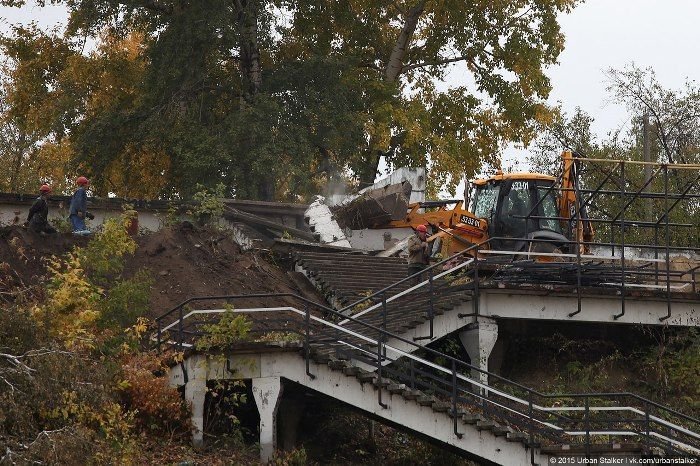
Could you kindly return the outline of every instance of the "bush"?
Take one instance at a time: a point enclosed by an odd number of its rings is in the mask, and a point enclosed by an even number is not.
[[[228,309],[217,323],[202,326],[204,334],[196,343],[196,349],[200,351],[208,351],[215,348],[225,348],[235,343],[248,340],[249,333],[252,327],[252,322],[246,316],[235,314],[232,309]]]
[[[149,295],[153,280],[149,271],[141,269],[132,278],[119,280],[109,290],[105,299],[100,302],[100,307],[101,313],[100,320],[100,324],[103,328],[108,327],[126,328],[134,324],[137,318],[145,315],[149,308]]]
[[[67,348],[93,348],[95,343],[95,324],[99,316],[97,305],[100,296],[101,290],[90,282],[84,273],[82,255],[78,252],[73,252],[66,255],[64,259],[53,257],[49,259],[47,267],[51,277],[49,283],[46,302],[33,308],[33,316],[37,321],[42,323],[46,334],[62,341]]]
[[[195,204],[193,208],[188,213],[194,217],[196,222],[201,226],[209,224],[215,224],[221,216],[225,209],[225,205],[223,201],[225,187],[223,183],[218,183],[213,190],[201,185],[197,185],[198,192],[195,193],[193,197]]]
[[[124,265],[124,255],[133,254],[137,246],[135,240],[127,233],[127,228],[131,222],[132,215],[127,212],[120,217],[107,219],[103,224],[103,229],[92,238],[87,247],[78,251],[81,258],[93,280],[98,283],[108,283],[109,279],[121,272]]]
[[[129,358],[123,365],[123,380],[119,383],[119,387],[124,396],[124,401],[130,411],[135,411],[135,422],[137,427],[149,431],[153,431],[170,435],[185,434],[191,431],[190,409],[176,388],[169,386],[167,378],[163,374],[167,373],[166,368],[162,367],[161,362],[153,353],[140,353]]]

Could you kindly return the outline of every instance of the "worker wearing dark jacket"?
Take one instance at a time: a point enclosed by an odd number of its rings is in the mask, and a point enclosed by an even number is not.
[[[89,233],[85,224],[85,217],[90,215],[87,210],[87,194],[86,189],[89,183],[88,179],[83,176],[79,176],[76,181],[78,188],[73,195],[71,201],[69,211],[69,217],[72,227],[74,233],[83,234]]]
[[[48,222],[48,205],[47,200],[51,191],[50,185],[44,184],[40,188],[40,196],[35,201],[31,207],[27,219],[27,224],[31,230],[40,233],[45,233],[52,234],[57,232]]]
[[[425,225],[418,225],[415,230],[415,234],[408,240],[408,276],[414,275],[427,267],[429,263],[429,259],[431,251],[431,246],[427,241],[427,229]],[[415,281],[420,281],[420,275],[419,278]]]

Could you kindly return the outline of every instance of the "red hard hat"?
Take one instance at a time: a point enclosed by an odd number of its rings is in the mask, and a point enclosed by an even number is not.
[[[83,176],[81,176],[76,179],[76,183],[79,185],[87,185],[89,184],[89,180],[85,177]]]
[[[427,232],[427,228],[426,226],[421,224],[416,227],[416,231],[421,232]]]
[[[40,188],[39,189],[40,192],[45,193],[51,192],[51,187],[47,184],[42,184]]]

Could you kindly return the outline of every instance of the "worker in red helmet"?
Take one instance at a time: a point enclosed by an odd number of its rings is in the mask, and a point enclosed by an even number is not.
[[[89,180],[85,176],[81,176],[76,179],[76,182],[78,188],[72,196],[69,211],[69,218],[74,234],[82,234],[80,235],[90,234],[90,231],[86,228],[85,221],[86,217],[91,218],[92,216],[87,210],[87,192],[86,190],[89,184]]]
[[[424,225],[418,225],[415,229],[415,234],[409,238],[408,245],[408,275],[409,277],[418,273],[425,269],[428,265],[431,252],[431,245],[427,240],[427,227]],[[421,282],[421,275],[416,275],[416,283]]]
[[[49,184],[42,184],[39,189],[39,196],[32,205],[27,218],[26,225],[33,231],[43,234],[53,234],[57,232],[48,222],[48,201],[51,191]]]

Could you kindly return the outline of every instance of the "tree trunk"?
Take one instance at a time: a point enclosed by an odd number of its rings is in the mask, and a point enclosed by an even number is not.
[[[411,44],[411,41],[419,20],[424,10],[426,1],[422,0],[410,8],[405,17],[403,27],[391,54],[385,70],[385,80],[389,82],[395,82],[400,75],[403,69],[405,56]]]
[[[256,95],[260,92],[262,84],[262,75],[260,61],[260,53],[258,39],[258,0],[235,0],[235,4],[240,41],[239,46],[239,61],[241,69],[241,78],[242,82],[241,97],[241,105],[248,105],[252,103]],[[255,197],[260,200],[273,201],[275,197],[276,178],[273,171],[269,171],[265,174],[260,176],[255,186]]]
[[[15,149],[15,155],[14,166],[11,174],[10,183],[10,191],[15,193],[19,192],[19,177],[26,148],[26,134],[21,130],[17,139],[17,146]]]
[[[373,184],[377,175],[378,168],[382,154],[382,151],[377,148],[376,138],[374,136],[370,136],[367,149],[365,151],[364,162],[360,168],[358,175],[360,184],[360,188],[364,188]]]
[[[262,84],[262,78],[260,62],[260,55],[257,34],[257,30],[258,24],[257,19],[257,0],[236,0],[237,20],[238,20],[240,39],[240,56],[241,72],[243,83],[242,96],[248,103],[259,92]]]
[[[391,53],[384,72],[384,78],[386,82],[393,83],[397,81],[401,74],[404,66],[404,59],[411,45],[412,38],[414,34],[419,20],[424,11],[426,0],[420,0],[407,11],[404,20],[404,24]],[[365,153],[365,162],[360,170],[359,176],[360,186],[365,187],[374,183],[381,157],[384,152],[381,148],[376,147],[376,138],[370,137],[368,147]]]

